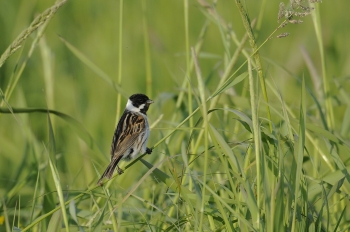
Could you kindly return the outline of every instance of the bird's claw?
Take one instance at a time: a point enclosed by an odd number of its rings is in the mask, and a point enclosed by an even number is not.
[[[146,154],[151,154],[152,153],[152,149],[150,148],[146,148]]]
[[[123,174],[125,172],[120,168],[118,167],[117,171],[119,175]]]

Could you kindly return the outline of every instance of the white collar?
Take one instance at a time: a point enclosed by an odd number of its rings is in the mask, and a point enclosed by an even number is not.
[[[145,104],[141,104],[138,108],[134,106],[130,100],[129,98],[128,101],[126,105],[126,109],[132,112],[140,112],[140,110],[144,108]]]

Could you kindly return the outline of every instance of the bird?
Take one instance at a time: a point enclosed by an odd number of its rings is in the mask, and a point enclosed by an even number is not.
[[[122,160],[129,161],[137,157],[139,153],[145,154],[143,153],[152,154],[152,149],[147,147],[147,144],[150,132],[147,115],[148,107],[154,102],[144,94],[137,93],[130,96],[127,102],[126,107],[115,129],[112,141],[110,153],[111,157],[110,163],[98,181],[98,185],[102,185],[103,178],[107,177],[109,180],[113,175],[114,171],[117,167],[118,175],[123,174],[123,170],[117,164]]]

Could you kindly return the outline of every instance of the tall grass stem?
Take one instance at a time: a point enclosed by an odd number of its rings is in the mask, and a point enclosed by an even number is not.
[[[325,112],[327,116],[327,123],[330,130],[333,130],[335,125],[334,120],[334,116],[332,100],[330,84],[329,79],[327,74],[325,58],[324,52],[321,23],[320,11],[320,7],[319,4],[312,4],[315,9],[315,10],[311,12],[314,27],[319,49],[322,71],[323,88],[325,101]]]
[[[151,99],[152,99],[153,87],[152,88],[153,83],[152,76],[152,69],[151,54],[150,49],[149,34],[148,30],[147,13],[147,7],[146,0],[142,0],[143,20],[143,29],[144,37],[145,57],[146,77],[146,95]]]
[[[258,47],[256,43],[255,38],[250,22],[249,17],[240,0],[235,0],[237,6],[243,21],[243,24],[250,40],[250,44],[253,50],[253,55],[257,68],[258,75],[260,82],[261,87],[264,100],[268,103],[269,102],[266,90],[266,86],[264,78],[263,69],[261,59],[259,54]],[[269,122],[270,132],[274,131],[273,130],[271,122],[271,115],[269,105],[268,107],[268,104],[266,105],[267,115]]]
[[[256,179],[257,191],[256,189],[257,195],[257,203],[258,209],[256,213],[257,214],[254,218],[258,221],[254,221],[253,224],[259,231],[261,225],[262,226],[263,226],[261,221],[260,210],[262,209],[261,205],[262,199],[262,190],[261,186],[262,178],[262,172],[261,168],[262,164],[262,159],[260,140],[260,130],[258,112],[258,105],[256,101],[257,97],[257,95],[255,89],[255,84],[253,75],[252,70],[252,66],[251,61],[252,60],[248,59],[248,70],[250,97],[251,108],[252,116],[253,131],[254,145],[254,149],[256,165]]]
[[[118,48],[118,74],[117,85],[120,86],[121,86],[122,78],[122,68],[123,48],[123,5],[123,1],[125,0],[119,0],[119,30],[118,41],[119,39]],[[116,114],[116,119],[115,124],[117,125],[118,122],[121,115],[121,95],[119,92],[117,95]]]

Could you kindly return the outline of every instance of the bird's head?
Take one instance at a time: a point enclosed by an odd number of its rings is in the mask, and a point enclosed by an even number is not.
[[[133,95],[129,97],[126,107],[126,109],[132,112],[140,112],[146,115],[146,113],[151,103],[152,105],[153,101],[143,94],[133,94]]]

